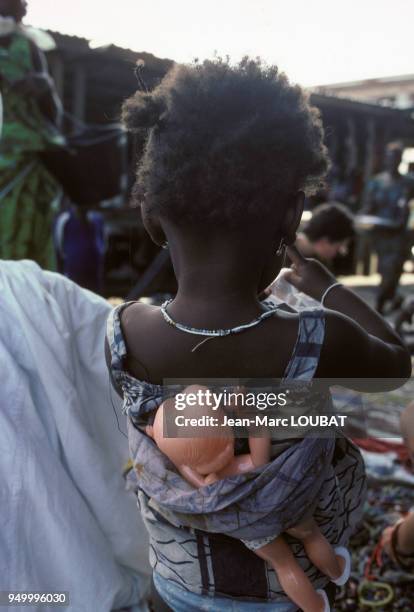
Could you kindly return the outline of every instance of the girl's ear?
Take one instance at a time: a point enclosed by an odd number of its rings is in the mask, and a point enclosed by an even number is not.
[[[282,222],[281,233],[284,238],[285,244],[289,245],[294,243],[296,239],[296,233],[302,217],[304,205],[305,195],[303,191],[299,191],[292,199],[287,208]]]
[[[153,216],[147,211],[145,206],[141,206],[141,211],[143,224],[146,230],[155,244],[159,246],[163,246],[166,244],[167,240],[161,224],[158,218]]]

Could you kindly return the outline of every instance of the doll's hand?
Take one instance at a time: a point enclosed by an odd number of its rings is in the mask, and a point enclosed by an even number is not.
[[[285,273],[284,278],[298,290],[319,301],[328,287],[337,281],[327,268],[317,261],[313,259],[308,259],[304,257],[294,245],[287,247],[287,253],[292,262],[292,268]]]
[[[198,473],[190,467],[186,465],[181,465],[176,467],[185,480],[195,487],[198,488],[205,486],[210,483],[206,483],[206,478]]]
[[[204,480],[206,486],[216,482],[220,479],[216,473],[210,473],[212,474],[207,475]]]

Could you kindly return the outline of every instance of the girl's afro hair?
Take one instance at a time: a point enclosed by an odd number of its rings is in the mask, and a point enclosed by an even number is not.
[[[307,98],[299,86],[292,86],[285,75],[274,66],[266,66],[260,59],[245,58],[234,67],[228,60],[216,59],[190,65],[175,65],[152,93],[138,91],[123,104],[122,119],[127,128],[134,132],[146,130],[146,142],[144,152],[138,166],[134,197],[145,203],[147,211],[181,224],[236,226],[264,216],[282,200],[302,189],[309,194],[317,190],[328,165],[326,148],[323,143],[323,131],[319,111],[309,105]]]

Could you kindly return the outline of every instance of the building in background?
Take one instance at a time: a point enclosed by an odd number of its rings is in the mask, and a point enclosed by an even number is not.
[[[414,147],[414,110],[407,109],[408,104],[385,104],[384,99],[404,95],[414,99],[414,75],[402,78],[370,80],[358,83],[327,86],[311,91],[311,102],[320,109],[325,130],[326,140],[332,162],[332,169],[328,179],[327,189],[322,189],[319,195],[307,202],[309,209],[320,202],[333,199],[344,203],[355,212],[359,209],[361,197],[366,180],[381,169],[385,144],[393,140],[401,140],[406,148]],[[134,71],[137,60],[144,60],[145,64],[142,74],[148,89],[153,89],[173,65],[173,60],[160,58],[145,52],[137,52],[112,45],[94,48],[87,39],[49,31],[56,44],[55,48],[47,53],[49,67],[66,110],[68,131],[85,122],[89,124],[110,124],[119,120],[122,102],[136,91],[139,85]],[[105,294],[124,295],[141,278],[152,261],[156,261],[158,251],[148,240],[139,219],[139,211],[130,208],[127,188],[116,206],[111,205],[104,209],[107,244]],[[128,182],[131,186],[137,162],[142,152],[143,135],[129,136],[127,168]],[[164,287],[153,286],[154,292]]]
[[[370,79],[357,81],[337,83],[314,87],[313,92],[321,94],[365,102],[400,109],[410,109],[414,110],[414,74],[396,76]]]
[[[373,79],[356,83],[348,83],[317,88],[311,92],[311,102],[320,108],[325,128],[326,140],[336,172],[336,179],[352,180],[354,184],[351,200],[358,198],[358,191],[363,181],[381,167],[384,147],[387,142],[398,139],[403,141],[406,147],[414,147],[414,119],[410,110],[399,108],[397,104],[379,104],[379,99],[388,95],[414,97],[414,75],[385,79]],[[137,60],[145,60],[143,75],[149,90],[156,86],[173,64],[173,60],[160,58],[145,52],[137,52],[112,45],[93,48],[87,39],[49,31],[57,46],[48,55],[49,66],[67,114],[75,120],[101,124],[118,121],[122,102],[137,89],[138,84],[134,71]],[[131,171],[135,168],[137,158],[140,154],[142,144],[137,136],[131,139]]]
[[[56,32],[49,32],[55,41],[57,47],[48,53],[49,69],[55,81],[58,92],[63,101],[65,110],[79,120],[94,123],[104,123],[118,120],[122,101],[129,96],[137,89],[138,85],[134,70],[137,60],[145,60],[145,78],[148,88],[152,89],[163,77],[172,65],[172,60],[158,58],[149,53],[137,52],[112,45],[93,48],[87,39],[66,35]]]

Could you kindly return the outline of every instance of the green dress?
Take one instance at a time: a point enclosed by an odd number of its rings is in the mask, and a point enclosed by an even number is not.
[[[37,100],[32,96],[25,96],[13,89],[13,83],[36,72],[33,62],[30,43],[24,34],[17,32],[11,35],[8,47],[0,46],[0,80],[3,99],[3,129],[0,139],[0,259],[32,259],[44,268],[55,269],[55,257],[52,234],[54,206],[60,195],[60,187],[44,165],[39,154],[52,146],[64,144],[64,139],[56,128],[42,116]]]

